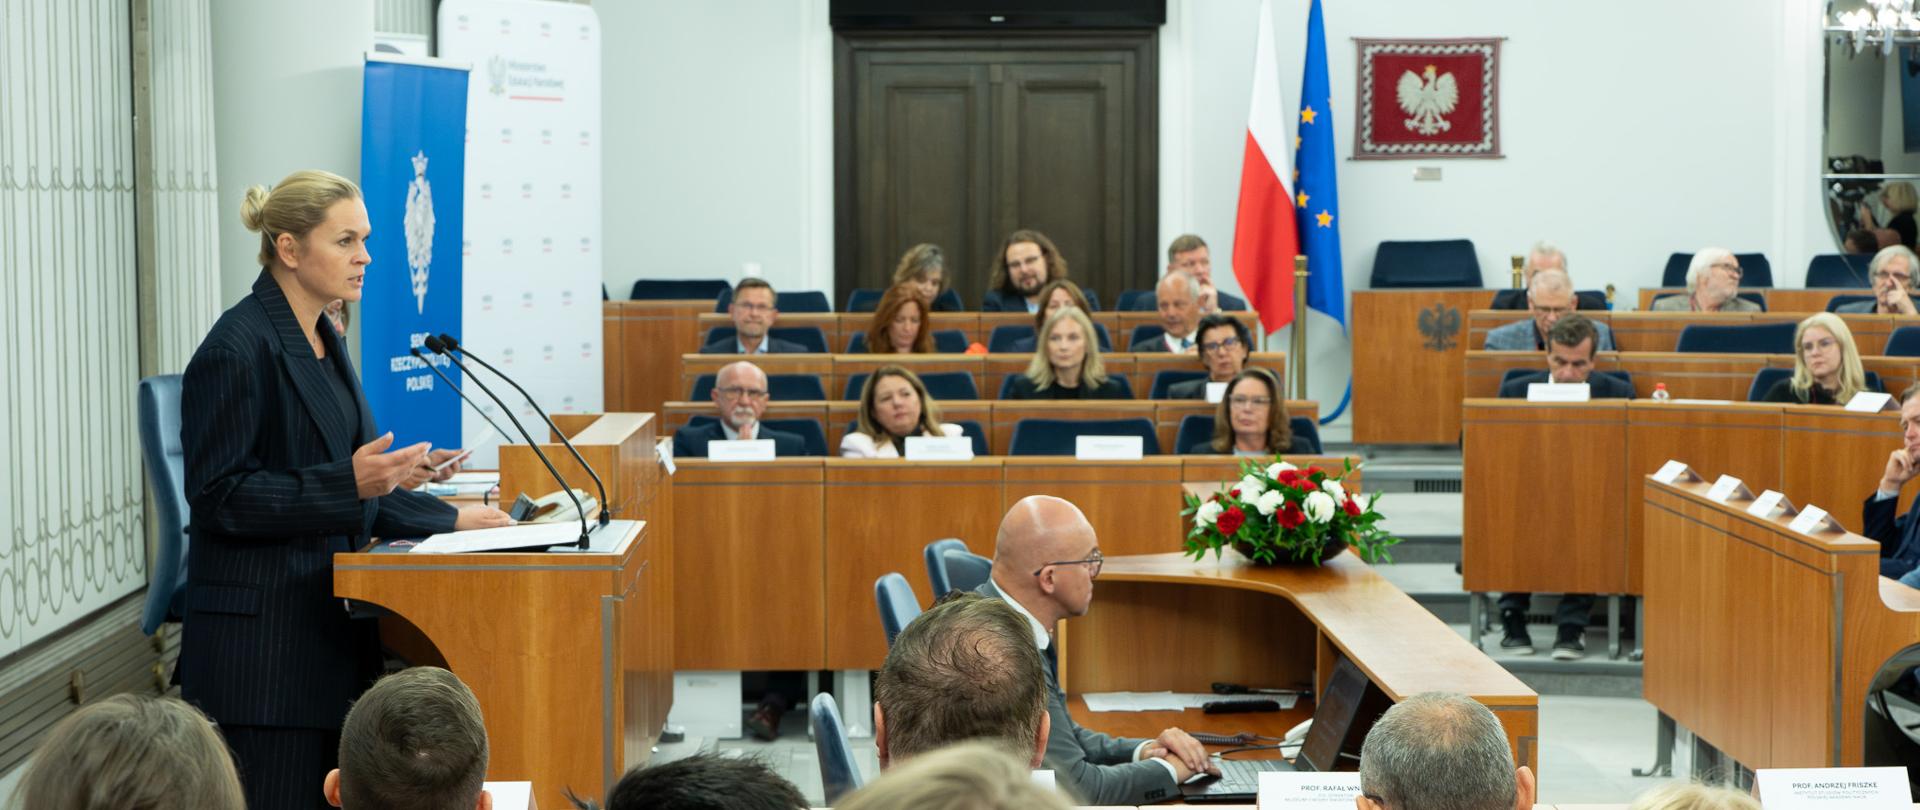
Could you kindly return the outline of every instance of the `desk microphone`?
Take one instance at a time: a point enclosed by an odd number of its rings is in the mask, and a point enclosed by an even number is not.
[[[600,506],[599,525],[605,527],[614,516],[614,504],[609,498],[603,482],[594,469],[577,450],[565,434],[553,422],[527,391],[508,376],[482,359],[473,355],[452,336],[442,333],[437,338],[446,349],[459,352],[466,358],[479,364],[506,382],[522,395],[594,481],[598,489]]]
[[[510,443],[511,434],[503,428],[462,390],[460,386],[447,375],[433,364],[429,358],[422,354],[418,348],[410,348],[410,354],[425,365],[451,388],[456,394],[478,414],[489,423],[505,442]]]
[[[447,357],[466,374],[468,380],[479,386],[486,395],[500,406],[510,421],[525,439],[530,447],[569,498],[573,501],[581,524],[581,533],[576,545],[579,549],[589,548],[589,528],[584,508],[577,495],[530,434],[513,414],[511,409],[451,353],[451,347],[440,338],[430,336],[424,340],[427,349]]]

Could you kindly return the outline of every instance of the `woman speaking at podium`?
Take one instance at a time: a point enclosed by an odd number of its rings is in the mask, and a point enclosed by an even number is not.
[[[508,516],[493,507],[455,507],[407,489],[436,476],[431,466],[458,454],[454,449],[430,451],[425,444],[393,449],[393,435],[378,433],[341,339],[321,310],[332,300],[358,301],[371,259],[364,246],[371,227],[358,187],[342,177],[318,170],[292,173],[272,190],[249,188],[240,212],[247,229],[261,233],[261,272],[248,295],[221,316],[191,359],[182,382],[182,437],[190,530],[179,675],[184,697],[215,718],[236,756],[250,808],[325,807],[320,784],[336,761],[340,726],[350,704],[380,672],[381,656],[375,623],[350,618],[342,600],[333,596],[332,555],[357,549],[372,536],[411,536],[510,524]]]

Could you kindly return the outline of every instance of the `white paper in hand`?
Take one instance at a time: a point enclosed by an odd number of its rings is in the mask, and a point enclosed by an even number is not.
[[[1333,772],[1265,771],[1258,774],[1258,810],[1284,810],[1300,807],[1326,808],[1332,810],[1355,807],[1355,796],[1360,795],[1360,780],[1358,772]]]
[[[1896,810],[1910,810],[1912,802],[1906,767],[1861,767],[1855,768],[1765,769],[1755,772],[1760,801],[1767,810]]]

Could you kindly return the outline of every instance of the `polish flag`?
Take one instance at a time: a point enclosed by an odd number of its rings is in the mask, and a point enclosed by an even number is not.
[[[1284,117],[1269,0],[1262,0],[1259,11],[1256,54],[1247,135],[1242,168],[1232,261],[1235,278],[1269,334],[1293,321],[1293,267],[1298,248],[1293,199],[1287,181],[1292,163]]]

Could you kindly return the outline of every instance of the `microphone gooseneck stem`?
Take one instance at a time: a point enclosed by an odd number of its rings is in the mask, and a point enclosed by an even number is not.
[[[433,364],[430,359],[421,353],[418,348],[412,348],[409,353],[419,359],[477,413],[482,416],[505,441],[510,442],[512,434],[502,427],[462,390],[460,386],[447,375]]]
[[[614,505],[608,498],[604,484],[594,469],[584,458],[560,429],[554,423],[532,397],[515,381],[484,360],[471,354],[458,341],[444,335],[440,338],[449,350],[459,352],[467,359],[479,364],[513,387],[533,408],[594,481],[599,492],[601,508],[599,524],[605,527],[614,516]]]
[[[555,468],[531,435],[512,413],[511,409],[450,352],[442,350],[441,353],[462,370],[467,377],[500,406],[507,417],[528,443],[530,447],[562,489],[574,503],[581,523],[581,535],[578,542],[580,548],[586,548],[589,543],[589,528],[583,505],[570,486]]]

